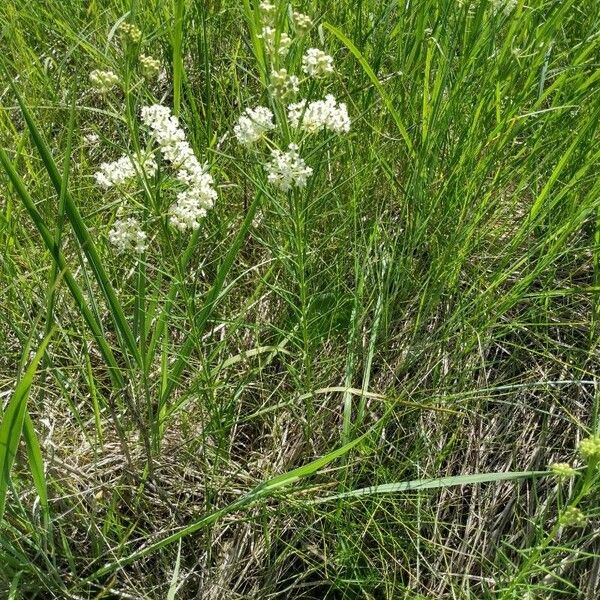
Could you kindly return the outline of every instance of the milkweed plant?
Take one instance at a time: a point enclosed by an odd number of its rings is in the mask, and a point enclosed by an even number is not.
[[[30,0],[44,15],[10,0],[0,7],[3,91],[2,133],[9,132],[7,149],[0,147],[0,166],[9,186],[0,189],[1,297],[17,306],[0,325],[0,343],[19,375],[6,393],[0,388],[0,596],[9,598],[174,597],[378,597],[551,598],[593,551],[600,454],[598,427],[583,424],[600,415],[594,370],[600,309],[597,54],[600,15],[592,1],[457,0],[388,2],[191,1],[104,3]],[[57,81],[56,105],[26,99],[37,84],[45,96]],[[597,597],[597,555],[585,581],[587,597]],[[568,423],[576,432],[550,452],[553,434]],[[51,264],[25,268],[29,252]],[[572,405],[561,393],[576,389]],[[570,597],[580,583],[564,584]],[[43,241],[29,241],[27,226]],[[17,223],[22,208],[30,219]]]

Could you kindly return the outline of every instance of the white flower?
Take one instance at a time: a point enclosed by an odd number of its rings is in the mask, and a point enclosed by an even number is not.
[[[348,115],[347,107],[345,103],[337,103],[334,95],[327,95],[325,99],[309,103],[305,100],[288,106],[288,119],[293,127],[301,127],[302,130],[312,133],[322,129],[326,129],[339,134],[349,132],[350,128],[350,119]]]
[[[503,12],[506,17],[516,8],[518,4],[518,0],[493,0],[493,10],[494,14],[499,14],[497,13]]]
[[[170,108],[158,104],[150,106],[146,106],[141,109],[142,122],[152,130],[152,135],[158,143],[162,150],[180,141],[185,141],[185,135],[183,131],[180,127],[178,118],[172,115]]]
[[[304,55],[302,59],[302,70],[308,75],[312,77],[326,76],[334,73],[333,57],[316,48],[309,48]]]
[[[170,222],[178,229],[183,232],[189,228],[193,230],[199,228],[199,220],[207,215],[207,210],[202,205],[202,200],[196,195],[194,187],[178,193],[176,202],[169,208]]]
[[[269,26],[265,26],[262,30],[260,37],[264,39],[265,45],[268,52],[272,53],[276,51],[281,55],[285,55],[288,51],[291,44],[292,40],[287,33],[283,32],[278,36],[276,30]]]
[[[142,164],[125,155],[113,162],[105,162],[100,165],[100,169],[94,174],[97,184],[106,189],[123,184],[133,178],[139,173],[144,173],[150,177],[156,173],[157,167],[156,162],[151,158],[145,159]]]
[[[90,73],[89,77],[92,87],[101,93],[106,93],[116,85],[119,83],[119,77],[112,71],[108,71],[94,70]]]
[[[234,133],[239,142],[246,145],[252,144],[256,142],[266,133],[275,127],[273,120],[273,113],[266,107],[259,106],[255,108],[247,108],[239,118],[237,123],[234,127]]]
[[[273,71],[271,78],[271,86],[274,94],[280,98],[295,94],[299,91],[299,86],[300,82],[298,77],[295,75],[289,75],[287,69],[283,68],[282,69]]]
[[[133,218],[128,218],[116,220],[109,233],[109,240],[116,248],[117,252],[123,253],[129,250],[133,250],[137,253],[143,253],[147,246],[147,235],[141,228],[137,219]]]
[[[178,180],[186,186],[185,190],[177,194],[177,200],[171,207],[169,211],[171,222],[174,226],[183,231],[189,228],[194,229],[199,226],[199,220],[207,215],[207,210],[213,207],[217,194],[213,186],[214,180],[207,170],[207,165],[201,165],[194,153],[190,145],[186,140],[184,131],[180,128],[178,118],[172,115],[170,108],[160,105],[144,106],[141,111],[143,123],[151,129],[152,135],[158,144],[162,155],[177,171],[176,176]]]
[[[304,160],[298,155],[298,145],[291,143],[288,147],[287,153],[277,149],[272,150],[272,159],[265,167],[267,174],[268,181],[282,191],[290,191],[294,186],[301,188],[306,187],[307,178],[312,174],[313,169],[305,164]]]
[[[264,1],[260,2],[259,7],[260,11],[264,13],[270,13],[274,11],[275,10],[275,6],[271,3],[267,1]]]
[[[89,146],[93,146],[97,145],[100,140],[99,136],[95,133],[89,133],[84,136],[85,145]]]

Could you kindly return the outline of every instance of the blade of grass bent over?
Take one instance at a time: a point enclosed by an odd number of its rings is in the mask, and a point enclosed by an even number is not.
[[[314,474],[334,460],[342,456],[359,444],[369,435],[373,432],[374,426],[369,431],[347,444],[307,464],[282,474],[260,484],[245,495],[228,505],[204,516],[190,525],[146,547],[136,551],[128,556],[114,561],[101,568],[88,577],[85,582],[93,581],[159,550],[215,522],[223,516],[248,505],[270,494],[303,478]]]

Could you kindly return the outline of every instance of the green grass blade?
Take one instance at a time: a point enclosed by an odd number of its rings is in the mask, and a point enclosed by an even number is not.
[[[3,415],[0,425],[0,523],[3,518],[6,502],[6,496],[10,479],[10,472],[15,459],[23,428],[27,406],[27,401],[30,388],[37,370],[38,365],[47,348],[54,331],[53,329],[43,340],[28,368],[19,382],[11,399]]]
[[[316,504],[346,498],[351,498],[379,494],[420,491],[430,489],[438,489],[448,487],[500,481],[506,481],[544,476],[549,474],[549,471],[526,471],[519,472],[481,473],[477,474],[445,477],[429,479],[423,479],[372,486],[358,489],[313,500],[312,503]]]
[[[23,436],[26,443],[29,466],[36,490],[40,500],[40,502],[46,525],[49,521],[49,509],[47,487],[46,479],[44,471],[43,459],[39,442],[30,415],[26,411],[23,427]]]
[[[351,52],[357,59],[365,72],[377,90],[391,115],[400,133],[406,144],[411,156],[415,155],[414,147],[406,128],[400,115],[396,109],[391,99],[381,84],[375,73],[361,52],[348,37],[337,28],[329,23],[323,23],[323,27],[335,35]]]
[[[67,141],[64,154],[63,163],[63,174],[61,180],[61,187],[59,195],[59,202],[56,228],[54,235],[58,249],[60,250],[65,217],[65,197],[68,189],[70,172],[72,155],[72,143],[75,121],[75,105],[76,95],[74,92],[70,110],[67,134]],[[48,283],[46,317],[46,333],[48,333],[54,321],[54,310],[56,294],[56,286],[58,281],[59,273],[57,263],[53,262]]]
[[[19,600],[20,597],[19,592],[19,584],[22,572],[19,571],[11,581],[10,588],[8,594],[8,600]]]
[[[91,331],[109,370],[110,377],[115,387],[120,389],[124,387],[124,381],[112,351],[105,338],[102,329],[87,304],[83,292],[68,268],[64,257],[58,248],[54,238],[37,209],[22,180],[4,150],[0,147],[0,161],[9,179],[33,221],[53,259],[57,263],[59,271],[63,273],[65,281],[76,303],[77,307]]]
[[[183,48],[183,37],[184,5],[184,0],[174,0],[174,26],[172,39],[173,55],[173,113],[179,116],[181,104],[181,96],[183,76],[183,60],[182,56]]]
[[[135,360],[138,366],[144,366],[132,331],[125,317],[123,310],[101,261],[93,240],[70,194],[65,189],[64,194],[65,212],[91,268],[110,310],[111,317],[116,329],[131,355]],[[12,87],[32,137],[52,182],[58,194],[62,193],[63,183],[62,178],[45,140],[38,129],[30,112],[13,84]]]

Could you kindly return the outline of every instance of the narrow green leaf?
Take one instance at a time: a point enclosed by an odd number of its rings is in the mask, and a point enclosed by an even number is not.
[[[11,583],[8,595],[8,600],[19,600],[19,582],[21,577],[22,571],[18,571],[12,580]]]
[[[478,474],[454,476],[430,479],[423,479],[372,486],[358,489],[313,500],[311,503],[322,503],[344,498],[365,496],[369,495],[419,491],[429,489],[435,489],[463,485],[470,485],[481,483],[530,478],[548,475],[549,471],[527,471],[520,472],[482,473]]]
[[[181,95],[183,75],[183,59],[182,55],[183,49],[183,32],[184,10],[184,0],[174,0],[174,26],[172,39],[173,53],[173,113],[179,116],[181,103]]]
[[[6,496],[10,479],[10,472],[16,456],[27,409],[27,400],[32,382],[36,373],[38,365],[54,332],[54,328],[43,340],[28,368],[19,382],[2,418],[0,425],[0,522],[2,521],[6,502]]]
[[[75,121],[76,94],[73,90],[67,133],[67,141],[64,154],[63,163],[63,173],[61,181],[61,187],[59,195],[59,202],[57,220],[54,236],[58,250],[61,248],[61,241],[65,218],[65,196],[68,188],[72,153],[72,143]],[[52,326],[56,293],[56,287],[58,282],[59,274],[58,265],[54,262],[51,269],[48,284],[46,318],[46,335]]]
[[[122,340],[140,368],[144,365],[132,331],[126,319],[120,303],[106,273],[93,240],[85,224],[77,207],[68,191],[63,189],[63,179],[60,174],[46,142],[38,129],[30,112],[13,84],[10,83],[14,92],[30,132],[50,178],[58,194],[64,193],[65,210],[66,214],[103,294],[109,308],[112,320]]]
[[[167,600],[175,600],[178,587],[178,583],[180,567],[181,551],[181,545],[182,541],[180,539],[179,546],[176,561],[170,585],[167,596]]]
[[[111,379],[116,388],[123,388],[125,384],[111,349],[104,337],[102,329],[88,306],[82,291],[66,265],[64,257],[60,251],[53,236],[36,207],[24,184],[4,150],[0,147],[0,161],[8,177],[32,219],[52,257],[58,266],[82,316],[89,327],[108,367]]]
[[[48,523],[49,517],[49,509],[47,487],[43,463],[43,459],[39,442],[30,415],[26,411],[23,427],[23,435],[26,443],[28,459],[30,470],[37,493],[39,497],[42,510],[46,523]]]
[[[379,93],[387,108],[395,122],[398,129],[406,144],[411,156],[415,155],[414,147],[406,128],[402,120],[391,99],[385,90],[371,67],[361,52],[347,36],[334,26],[326,22],[322,26],[335,35],[352,53],[357,59],[365,72]]]

